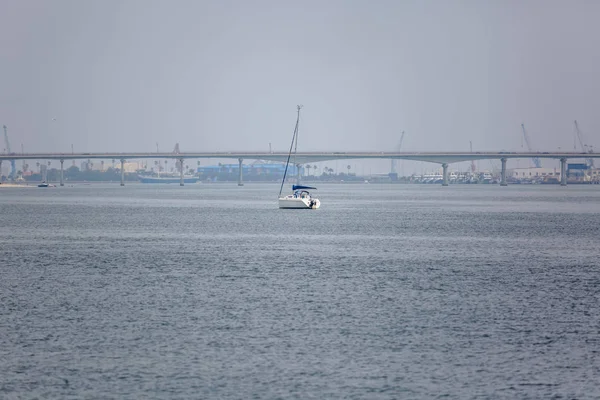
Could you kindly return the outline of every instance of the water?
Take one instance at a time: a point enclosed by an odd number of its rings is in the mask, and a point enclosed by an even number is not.
[[[600,354],[600,186],[525,186],[351,185],[319,186],[321,210],[277,210],[278,185],[201,184],[183,187],[108,184],[59,188],[0,189],[0,398],[270,398],[327,399],[452,398],[599,398]]]

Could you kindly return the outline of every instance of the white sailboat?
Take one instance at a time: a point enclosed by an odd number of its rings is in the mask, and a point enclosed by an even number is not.
[[[297,185],[293,185],[292,188],[293,193],[282,197],[282,191],[286,176],[292,151],[294,151],[294,162],[297,147],[298,131],[301,106],[297,106],[297,119],[290,149],[279,194],[279,209],[317,209],[320,207],[320,203],[319,199],[313,198],[310,194],[308,190],[316,190],[316,188],[307,186]]]

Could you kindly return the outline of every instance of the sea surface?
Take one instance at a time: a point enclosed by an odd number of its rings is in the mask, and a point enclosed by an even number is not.
[[[51,188],[0,188],[0,399],[131,399],[135,398],[220,399],[600,399],[600,186],[516,185],[505,187],[486,185],[413,185],[333,184],[318,186],[320,210],[278,210],[277,203],[278,184],[199,184],[180,187],[175,185],[101,184]]]

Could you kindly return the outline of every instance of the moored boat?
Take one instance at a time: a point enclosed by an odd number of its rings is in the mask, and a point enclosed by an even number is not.
[[[320,207],[320,203],[319,199],[313,198],[307,190],[315,190],[317,188],[299,185],[293,185],[292,188],[293,194],[282,197],[282,191],[286,176],[292,151],[294,151],[294,158],[296,151],[298,134],[300,110],[303,107],[299,105],[297,108],[297,119],[291,145],[280,189],[278,203],[280,209],[317,209]]]
[[[286,209],[317,209],[320,207],[320,203],[319,199],[313,198],[310,194],[307,189],[315,189],[317,188],[307,186],[293,185],[293,189],[294,193],[292,195],[288,195],[284,197],[279,197],[279,208]]]
[[[37,185],[38,187],[45,188],[51,187],[55,187],[57,186],[48,183],[44,181],[44,182],[41,183]]]

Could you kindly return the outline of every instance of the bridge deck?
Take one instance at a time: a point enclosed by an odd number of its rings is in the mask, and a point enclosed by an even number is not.
[[[295,156],[296,162],[300,163],[347,159],[399,159],[440,163],[449,163],[476,160],[493,159],[528,158],[567,159],[600,158],[600,153],[564,152],[434,152],[386,152],[298,152]],[[278,152],[255,152],[233,151],[231,152],[196,152],[174,153],[124,152],[90,153],[22,153],[0,154],[0,160],[42,159],[47,160],[100,159],[128,160],[137,159],[162,159],[166,158],[175,159],[191,159],[210,158],[279,161],[287,161],[288,153]]]

